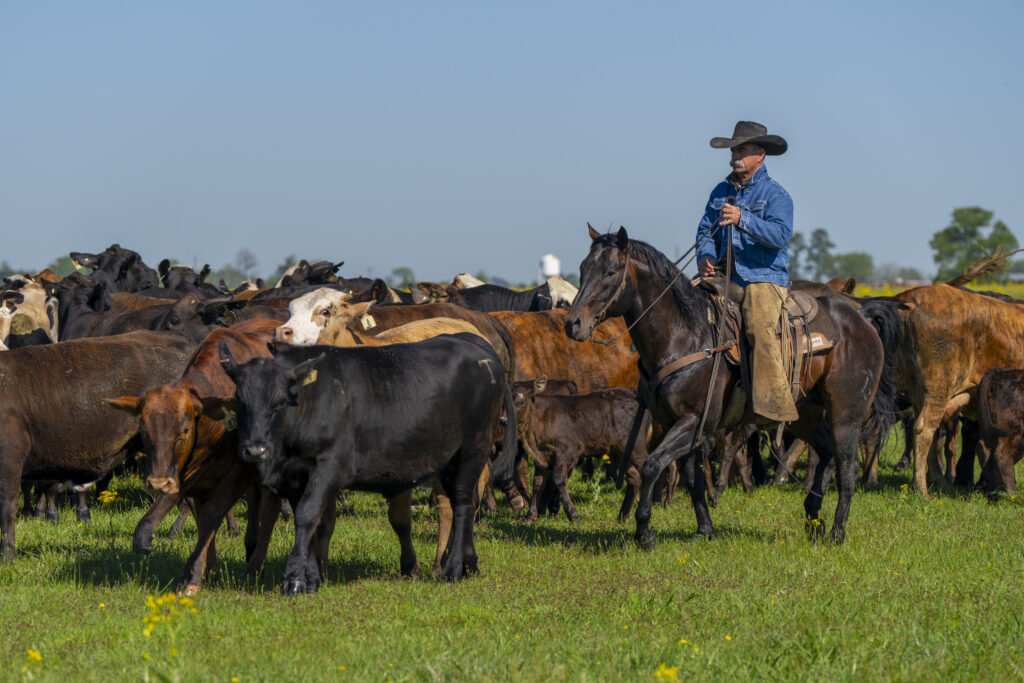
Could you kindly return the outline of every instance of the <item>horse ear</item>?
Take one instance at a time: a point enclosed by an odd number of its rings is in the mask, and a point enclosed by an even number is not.
[[[620,250],[625,252],[628,247],[629,239],[626,230],[623,226],[620,226],[619,230],[616,236],[617,240],[617,245]]]
[[[597,232],[588,222],[587,225],[590,236],[592,240],[596,240],[600,237],[600,233]]]

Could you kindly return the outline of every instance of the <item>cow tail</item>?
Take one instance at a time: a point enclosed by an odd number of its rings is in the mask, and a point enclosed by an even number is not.
[[[868,300],[859,311],[875,327],[883,347],[883,364],[878,385],[868,418],[862,426],[861,439],[877,439],[880,446],[884,446],[894,425],[901,420],[898,405],[898,392],[894,377],[899,348],[903,340],[903,318],[901,314],[901,304],[894,300]]]
[[[497,459],[493,461],[491,468],[491,475],[492,481],[506,481],[512,479],[517,452],[518,436],[516,413],[509,382],[503,380],[504,398],[507,420],[504,439],[501,452]]]
[[[500,321],[494,318],[490,318],[493,327],[505,346],[508,359],[507,378],[509,384],[515,381],[515,350],[513,340],[505,325]]]

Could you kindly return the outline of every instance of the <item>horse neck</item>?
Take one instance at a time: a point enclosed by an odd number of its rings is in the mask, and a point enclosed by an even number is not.
[[[681,287],[690,304],[688,311],[699,311],[699,316],[687,315],[687,310],[680,308],[670,282],[656,275],[644,265],[637,264],[638,276],[634,278],[633,297],[630,307],[623,315],[635,347],[650,372],[684,355],[713,346],[713,328],[707,317],[708,300],[686,280]]]

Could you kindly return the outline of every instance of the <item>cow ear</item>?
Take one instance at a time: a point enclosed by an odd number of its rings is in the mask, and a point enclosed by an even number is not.
[[[592,241],[596,241],[601,235],[587,222],[588,231],[589,235]]]
[[[97,313],[103,313],[112,306],[112,300],[107,289],[107,282],[104,280],[99,280],[93,287],[87,299],[87,306]]]
[[[236,407],[235,396],[225,398],[221,397],[204,397],[198,398],[203,416],[213,420],[224,420],[228,418],[228,414],[234,412]]]
[[[842,293],[852,294],[856,287],[857,282],[854,277],[850,277],[845,283],[842,289]]]
[[[265,283],[263,279],[258,277],[255,283],[257,289],[264,289],[265,287]]]
[[[288,386],[288,396],[290,405],[297,405],[297,392],[298,386],[304,386],[315,383],[318,379],[318,372],[315,366],[326,356],[322,353],[297,365],[290,371]]]
[[[167,278],[169,273],[170,265],[170,260],[165,258],[159,263],[157,268],[163,287],[167,287]]]
[[[206,277],[211,273],[211,268],[209,264],[205,264],[198,275],[197,282],[200,283],[204,282]]]
[[[370,290],[370,294],[371,298],[378,303],[384,303],[390,299],[390,294],[389,289],[385,283],[379,278],[373,281]]]
[[[415,304],[422,304],[431,302],[429,293],[423,290],[418,285],[409,289],[412,296],[412,299]]]
[[[144,401],[143,397],[133,396],[122,396],[115,398],[109,398],[103,399],[107,404],[114,408],[130,414],[136,416],[140,415]]]
[[[545,390],[547,382],[547,377],[541,377],[536,379],[535,378],[533,385],[535,393],[541,393]]]
[[[227,374],[234,380],[238,369],[238,365],[231,352],[226,340],[221,340],[218,346],[218,349],[221,365]]]
[[[616,243],[619,250],[624,252],[628,249],[629,240],[628,235],[626,229],[621,225],[616,236]]]

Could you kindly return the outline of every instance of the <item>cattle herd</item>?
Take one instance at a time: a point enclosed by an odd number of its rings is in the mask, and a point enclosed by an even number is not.
[[[147,552],[162,518],[177,508],[195,515],[198,540],[184,567],[180,590],[195,595],[207,571],[217,567],[215,534],[244,496],[248,504],[245,544],[249,574],[262,571],[275,521],[291,508],[296,540],[286,562],[282,590],[289,594],[318,590],[336,518],[336,498],[344,488],[377,492],[388,500],[388,518],[400,542],[400,573],[415,577],[420,569],[411,538],[411,491],[420,485],[431,488],[440,520],[433,574],[456,580],[479,569],[472,534],[480,509],[506,503],[532,523],[540,514],[564,511],[571,521],[579,518],[565,482],[575,468],[589,476],[616,475],[627,482],[619,519],[628,517],[639,491],[638,540],[644,541],[646,498],[671,500],[677,484],[687,487],[702,526],[701,506],[715,503],[737,466],[746,488],[762,481],[787,482],[803,446],[800,429],[761,425],[744,418],[742,391],[711,401],[708,381],[680,388],[688,372],[665,367],[678,358],[650,359],[651,344],[631,328],[643,318],[618,302],[641,295],[635,282],[644,250],[620,232],[618,253],[612,236],[592,235],[591,257],[603,249],[618,254],[622,275],[594,272],[585,263],[580,291],[559,277],[522,293],[457,276],[451,285],[420,283],[400,292],[375,279],[338,276],[342,263],[299,261],[272,289],[251,281],[234,290],[204,282],[209,272],[163,262],[154,271],[134,252],[115,245],[98,254],[70,253],[79,271],[61,279],[51,271],[5,278],[0,302],[0,559],[15,558],[17,514],[57,516],[54,500],[62,491],[76,495],[79,518],[88,522],[88,497],[122,467],[138,467],[154,500],[136,526],[131,545]],[[999,295],[963,289],[965,282],[993,264],[986,262],[947,284],[919,287],[886,299],[857,299],[843,283],[794,283],[805,303],[832,316],[831,343],[795,354],[805,373],[822,375],[844,352],[840,338],[863,326],[878,360],[867,375],[853,421],[870,484],[890,422],[902,417],[915,488],[922,494],[940,476],[990,493],[1015,490],[1014,471],[1024,433],[1024,369],[1023,349],[1024,306]],[[658,391],[688,391],[704,409],[691,446],[663,457],[679,426]],[[813,480],[827,484],[834,471],[841,488],[852,472],[839,462],[838,420],[833,414],[809,454]],[[729,306],[720,290],[692,288],[712,323]],[[604,276],[613,295],[597,314],[588,307]],[[962,423],[963,450],[955,467],[950,443]],[[744,363],[723,363],[720,373],[741,380]],[[717,348],[685,362],[708,368]],[[824,399],[814,409],[837,414],[841,409]],[[981,462],[981,480],[973,482],[975,457]],[[944,434],[948,457],[940,462]]]

